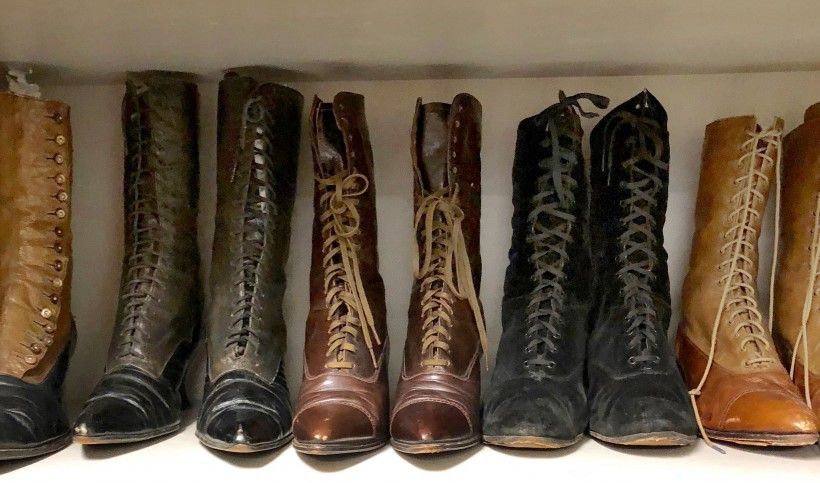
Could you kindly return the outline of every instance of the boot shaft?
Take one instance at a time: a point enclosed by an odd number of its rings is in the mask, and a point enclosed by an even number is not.
[[[198,190],[198,160],[197,87],[174,74],[158,72],[148,72],[128,75],[123,103],[123,132],[125,139],[124,199],[125,205],[125,245],[119,307],[107,365],[108,372],[127,366],[136,367],[158,378],[166,369],[166,364],[175,356],[190,349],[199,321],[199,258],[196,234]]]
[[[591,179],[592,192],[590,213],[591,243],[594,260],[596,313],[593,340],[609,346],[614,362],[630,369],[656,367],[668,353],[666,339],[671,307],[667,261],[663,233],[668,196],[669,140],[666,111],[658,100],[646,90],[611,110],[593,129],[590,142],[592,154]]]
[[[486,345],[482,310],[478,298],[481,268],[480,245],[481,184],[480,178],[481,107],[477,100],[468,94],[458,94],[452,104],[436,103],[423,104],[418,99],[411,135],[414,176],[415,240],[416,270],[410,305],[404,364],[405,375],[411,375],[433,368],[467,377]]]
[[[215,380],[230,370],[246,370],[268,382],[274,381],[284,353],[286,330],[282,310],[285,281],[284,268],[288,254],[292,211],[294,200],[303,97],[297,91],[277,84],[259,82],[250,77],[230,73],[220,82],[218,115],[217,206],[210,285],[211,295],[207,313],[209,380]]]
[[[781,370],[757,297],[758,247],[762,218],[779,158],[783,121],[777,117],[770,127],[761,127],[753,116],[742,116],[715,121],[707,126],[704,142],[703,157],[695,216],[695,228],[688,272],[683,287],[683,321],[679,330],[679,337],[684,336],[705,354],[710,354],[710,347],[719,347],[714,356],[715,362],[730,370],[748,372],[772,369]]]
[[[781,346],[784,365],[789,369],[794,355],[800,365],[805,367],[808,361],[809,373],[820,375],[820,339],[817,335],[817,330],[820,326],[820,240],[820,221],[817,216],[820,211],[820,102],[807,109],[804,123],[793,130],[785,137],[783,142],[779,253],[774,290],[774,333]],[[806,351],[809,357],[806,362]]]
[[[70,292],[72,264],[71,201],[72,157],[72,140],[68,106],[60,102],[41,100],[8,92],[0,92],[0,210],[0,328],[0,374],[14,377],[33,384],[41,383],[47,378],[70,342],[72,329],[70,309]]]
[[[310,280],[311,309],[306,328],[305,359],[305,375],[309,377],[327,371],[339,371],[364,378],[375,377],[386,360],[387,337],[383,281],[378,270],[376,199],[373,158],[365,115],[364,98],[357,94],[341,91],[329,104],[315,97],[311,111],[311,142],[314,164],[314,215]]]
[[[504,330],[495,366],[513,374],[525,369],[530,376],[541,379],[553,374],[576,370],[583,359],[591,277],[586,208],[588,196],[586,164],[582,150],[583,131],[580,116],[591,117],[596,115],[584,112],[578,102],[583,99],[589,100],[597,107],[606,107],[609,99],[591,94],[583,94],[567,97],[560,91],[560,100],[537,115],[523,120],[519,125],[513,169],[513,194],[512,243],[509,255],[510,263],[506,273],[502,323]]]

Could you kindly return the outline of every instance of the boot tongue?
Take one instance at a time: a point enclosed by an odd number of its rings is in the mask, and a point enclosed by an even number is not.
[[[447,165],[448,131],[447,123],[450,105],[445,103],[428,103],[421,106],[422,113],[419,117],[420,145],[419,157],[421,161],[420,166],[422,181],[426,190],[433,191],[447,186]]]
[[[332,103],[322,103],[318,109],[316,128],[316,139],[318,155],[318,162],[322,177],[329,177],[333,175],[344,171],[346,167],[345,156],[346,149],[344,143],[343,134],[337,125]]]
[[[819,102],[806,109],[804,117],[804,122],[808,122],[816,119],[820,119],[820,102]]]

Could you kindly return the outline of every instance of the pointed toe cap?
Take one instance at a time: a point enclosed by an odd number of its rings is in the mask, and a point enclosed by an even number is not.
[[[126,395],[120,394],[97,397],[88,402],[78,417],[74,427],[74,435],[78,437],[104,437],[108,435],[123,434],[137,434],[151,430],[153,426],[148,411]]]
[[[220,442],[227,446],[268,447],[289,436],[289,429],[277,415],[277,414],[266,409],[247,404],[241,404],[228,408],[211,415],[208,422],[201,430],[207,437]]]
[[[346,404],[329,402],[316,404],[301,410],[294,419],[293,427],[294,437],[297,441],[304,443],[326,443],[345,440],[373,438],[376,432],[373,422],[362,409]]]
[[[795,434],[810,435],[818,433],[818,420],[813,411],[801,400],[792,394],[778,391],[759,391],[749,392],[739,397],[727,408],[722,430],[738,432],[780,434],[784,435]]]
[[[476,432],[465,412],[453,404],[441,401],[420,401],[409,403],[395,411],[391,423],[391,435],[393,439],[408,442],[433,442],[462,439],[474,436]]]

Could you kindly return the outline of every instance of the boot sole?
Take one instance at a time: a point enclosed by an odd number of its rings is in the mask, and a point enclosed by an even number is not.
[[[300,453],[317,456],[323,456],[349,454],[368,452],[373,451],[382,447],[387,443],[387,439],[378,439],[368,438],[362,439],[358,438],[354,439],[349,439],[323,443],[303,442],[294,439],[292,446]]]
[[[35,445],[17,448],[6,448],[0,449],[0,461],[5,461],[23,459],[37,457],[56,452],[65,448],[71,444],[72,438],[70,432],[66,434],[56,437],[39,444]]]
[[[481,435],[474,435],[466,438],[433,442],[421,442],[397,440],[396,438],[391,439],[391,445],[396,451],[407,454],[436,454],[462,450],[470,448],[479,444],[481,440]]]
[[[667,431],[640,433],[623,436],[607,436],[590,430],[590,435],[596,439],[607,443],[625,446],[664,447],[678,447],[690,445],[696,441],[697,436],[680,433],[673,431]]]
[[[706,432],[709,438],[713,440],[732,443],[740,445],[764,447],[767,446],[792,447],[809,446],[818,442],[818,434],[795,433],[790,434],[760,433],[732,432],[712,430],[707,429]]]
[[[579,435],[572,439],[566,440],[545,437],[527,436],[495,436],[483,435],[483,441],[488,444],[502,447],[524,449],[558,449],[571,446],[579,442],[583,435]]]
[[[286,445],[291,441],[293,437],[292,433],[288,433],[277,440],[261,443],[252,444],[230,443],[216,439],[210,437],[197,431],[196,436],[203,445],[209,448],[225,452],[245,454],[276,450]]]
[[[113,433],[102,435],[73,435],[73,442],[83,445],[98,445],[135,443],[149,440],[177,432],[181,426],[181,421],[161,428],[137,433]]]

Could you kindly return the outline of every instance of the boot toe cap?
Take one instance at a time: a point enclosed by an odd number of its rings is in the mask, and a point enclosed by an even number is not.
[[[238,404],[216,414],[212,414],[202,431],[208,438],[219,441],[227,445],[255,447],[266,446],[277,442],[288,436],[288,429],[276,414],[262,408],[255,407],[251,405]]]
[[[363,410],[346,404],[329,402],[316,404],[300,411],[294,419],[293,427],[294,437],[297,441],[305,443],[331,443],[336,441],[371,438],[375,437],[375,429],[373,423]]]
[[[74,427],[74,435],[80,437],[95,437],[118,434],[136,434],[148,431],[152,429],[151,419],[146,409],[140,406],[125,395],[111,395],[100,397],[88,402],[78,417]]]
[[[576,404],[568,397],[561,397],[562,393],[554,393],[531,397],[526,395],[512,395],[496,402],[489,401],[484,411],[483,432],[485,436],[527,436],[548,438],[560,441],[570,441],[575,439],[584,431],[586,423],[586,403]]]
[[[818,430],[817,418],[812,410],[802,401],[791,395],[770,391],[757,391],[747,393],[738,398],[728,409],[723,419],[722,430],[737,432],[781,434],[816,434]]]
[[[451,403],[440,401],[409,402],[394,413],[391,424],[391,435],[393,439],[408,442],[432,442],[452,440],[467,438],[475,435],[476,431],[467,415],[459,408]]]

